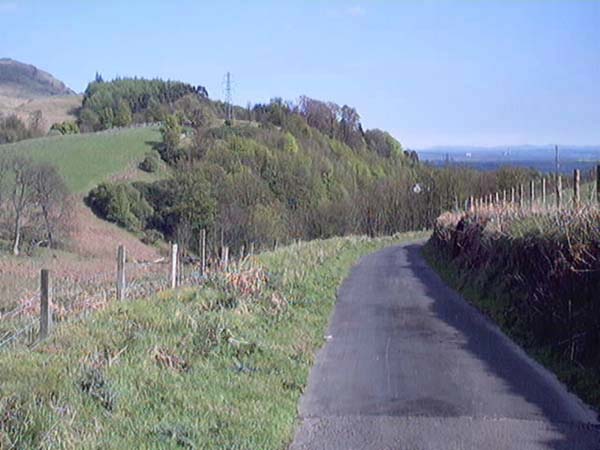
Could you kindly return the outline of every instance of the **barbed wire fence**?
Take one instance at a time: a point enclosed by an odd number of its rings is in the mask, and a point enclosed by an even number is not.
[[[206,280],[209,273],[237,270],[242,262],[254,253],[254,245],[250,245],[248,253],[242,249],[237,260],[230,264],[229,247],[224,245],[220,247],[218,255],[208,255],[206,243],[206,231],[201,231],[200,239],[199,255],[189,255],[181,251],[177,243],[171,244],[169,257],[142,263],[127,261],[126,249],[122,246],[118,247],[116,253],[116,263],[113,268],[86,278],[64,277],[53,279],[49,270],[42,269],[39,286],[35,291],[27,293],[12,310],[0,314],[0,351],[19,345],[33,348],[51,334],[54,327],[64,322],[83,319],[116,301],[128,301],[152,296],[164,291],[181,287],[201,286]]]

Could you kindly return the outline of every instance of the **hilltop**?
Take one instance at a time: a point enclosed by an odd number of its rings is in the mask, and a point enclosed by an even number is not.
[[[23,63],[9,58],[0,58],[0,96],[10,97],[24,99],[33,99],[48,96],[53,96],[76,95],[76,93],[59,80],[52,75],[32,65]]]
[[[32,65],[23,63],[7,58],[0,58],[0,114],[8,115],[15,114],[26,123],[29,119],[30,115],[39,110],[42,114],[42,118],[45,131],[54,123],[75,119],[75,112],[81,104],[82,97],[52,75]]]

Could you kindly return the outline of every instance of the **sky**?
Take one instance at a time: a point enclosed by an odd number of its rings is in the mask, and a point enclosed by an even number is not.
[[[356,107],[365,127],[389,130],[405,147],[416,149],[444,145],[600,144],[600,0],[554,0],[316,1],[205,1],[101,0],[72,1],[0,0],[0,56],[30,63],[53,74],[80,93],[98,70],[105,79],[121,76],[163,77],[205,86],[212,98],[224,98],[224,73],[232,72],[234,102],[241,105],[267,101],[275,96],[293,100],[302,95]]]

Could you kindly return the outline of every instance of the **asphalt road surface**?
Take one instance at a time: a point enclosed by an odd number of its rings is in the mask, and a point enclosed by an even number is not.
[[[311,372],[307,389],[300,402],[300,423],[290,449],[341,449],[405,449],[410,450],[455,449],[500,450],[556,449],[573,450],[600,449],[600,431],[596,414],[573,395],[551,374],[529,358],[493,325],[440,280],[420,256],[420,244],[389,248],[363,258],[340,287],[338,302],[327,332],[327,342],[317,355],[317,361]]]

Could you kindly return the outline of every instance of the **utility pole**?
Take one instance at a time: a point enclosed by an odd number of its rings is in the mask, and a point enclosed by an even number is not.
[[[232,86],[231,73],[227,72],[225,76],[225,91],[226,113],[226,119],[231,125],[233,121],[232,91]]]

